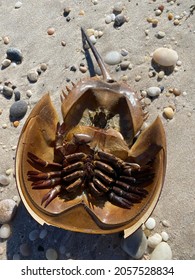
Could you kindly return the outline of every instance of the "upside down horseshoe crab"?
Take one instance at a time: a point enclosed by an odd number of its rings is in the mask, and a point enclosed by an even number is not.
[[[92,51],[101,69],[103,78],[94,77],[83,79],[71,88],[67,88],[68,94],[63,92],[61,98],[61,108],[63,121],[60,125],[57,113],[51,101],[49,94],[44,95],[31,112],[22,130],[18,145],[16,157],[16,179],[19,192],[23,202],[30,213],[40,224],[44,223],[69,230],[90,233],[109,233],[118,232],[130,227],[132,234],[149,216],[153,210],[159,198],[163,184],[166,166],[166,144],[164,130],[159,116],[147,129],[140,133],[140,129],[146,117],[142,109],[141,103],[137,93],[133,92],[127,84],[115,81],[110,76],[99,54],[82,29],[82,34]]]

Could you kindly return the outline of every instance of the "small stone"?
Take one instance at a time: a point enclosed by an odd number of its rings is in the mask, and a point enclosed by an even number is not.
[[[122,57],[123,56],[127,56],[129,53],[126,49],[122,49],[121,52]]]
[[[7,59],[4,59],[1,64],[3,68],[9,67],[8,66],[11,64],[11,60]]]
[[[181,90],[177,89],[178,88],[173,88],[173,91],[172,91],[175,96],[177,96],[181,95]]]
[[[158,87],[149,87],[147,90],[147,92],[148,96],[152,97],[156,97],[161,93],[161,89]]]
[[[153,54],[153,58],[155,62],[162,66],[166,66],[166,67],[175,65],[178,59],[178,56],[177,52],[171,49],[161,47],[157,49],[156,49]]]
[[[11,234],[11,228],[9,224],[3,224],[0,229],[0,238],[5,239],[9,238]]]
[[[151,248],[155,248],[162,240],[162,236],[160,234],[156,233],[153,235],[148,237],[148,246]]]
[[[97,40],[96,39],[94,35],[91,35],[89,38],[92,43],[95,44]]]
[[[164,38],[166,34],[164,34],[166,33],[162,31],[158,31],[157,36],[157,38],[162,39],[160,38]]]
[[[118,2],[114,4],[114,6],[113,11],[117,13],[121,13],[123,9],[123,3],[122,2]]]
[[[4,123],[3,125],[2,123],[2,128],[5,129],[8,127],[6,123]]]
[[[138,74],[135,78],[136,83],[137,82],[141,80],[141,76],[139,75]]]
[[[92,0],[92,2],[95,6],[96,5],[98,4],[98,0]]]
[[[162,12],[164,11],[164,5],[161,5],[157,8]]]
[[[152,17],[148,17],[147,20],[148,23],[152,23],[153,19]]]
[[[180,24],[180,20],[179,19],[175,19],[173,23],[174,23],[175,27],[176,26]]]
[[[1,175],[0,173],[0,185],[5,186],[9,185],[11,181],[9,177],[5,175]]]
[[[91,28],[90,28],[86,30],[86,32],[88,36],[89,37],[93,35],[94,35],[95,30]]]
[[[80,10],[79,15],[84,16],[85,15],[85,11],[84,10]]]
[[[151,22],[153,27],[156,27],[157,26],[159,21],[157,21],[159,20],[155,18],[151,20],[153,21]]]
[[[62,40],[61,43],[62,46],[66,46],[66,42]]]
[[[12,120],[13,121],[22,119],[25,115],[27,111],[28,105],[27,107],[27,103],[23,100],[19,100],[12,104],[12,106],[10,108],[10,117]]]
[[[31,253],[31,249],[29,245],[26,243],[24,243],[20,245],[20,252],[22,256],[26,256],[26,257],[30,255]]]
[[[66,18],[68,16],[71,11],[71,8],[68,6],[64,8],[64,13],[63,14]]]
[[[127,70],[130,63],[130,61],[126,61],[128,60],[121,62],[120,65],[121,70]]]
[[[6,170],[5,174],[8,176],[12,174],[13,173],[13,169],[11,168],[10,168]]]
[[[164,116],[168,119],[172,119],[174,115],[175,114],[173,109],[171,107],[168,107],[164,108],[163,112]]]
[[[53,27],[49,27],[51,28],[48,28],[47,33],[49,35],[53,35],[55,33],[55,29]]]
[[[13,94],[13,89],[12,88],[7,86],[3,86],[3,95],[7,98],[11,98]]]
[[[17,207],[17,205],[14,200],[10,199],[5,199],[0,201],[0,224],[2,224],[10,222],[14,215],[16,211]]]
[[[169,13],[167,14],[168,20],[172,20],[174,18],[174,14],[173,13]]]
[[[109,65],[115,65],[120,63],[122,59],[122,57],[120,53],[116,51],[111,51],[107,53],[104,60],[106,64],[107,63]]]
[[[161,15],[162,11],[159,9],[158,8],[155,12],[156,17],[157,16]]]
[[[141,228],[140,228],[132,234],[125,238],[121,240],[121,246],[124,251],[133,258],[135,259],[139,259],[142,257],[146,250],[147,246],[147,239]],[[128,232],[128,229],[127,230]]]
[[[150,217],[145,223],[146,228],[150,230],[154,229],[156,225],[156,222],[154,218]]]
[[[19,121],[15,121],[14,120],[13,125],[15,128],[18,127],[20,122]]]
[[[3,39],[4,44],[7,44],[5,45],[9,44],[10,41],[8,36],[5,36]]]
[[[101,31],[98,31],[98,36],[100,39],[103,35],[104,34],[103,31],[99,30]]]
[[[18,89],[14,89],[13,94],[14,92],[15,97],[15,101],[16,101],[20,100],[21,94],[19,90]]]
[[[42,239],[43,239],[47,236],[47,232],[48,233],[46,229],[45,229],[41,230],[41,231],[39,235],[39,238]]]
[[[163,79],[165,74],[164,71],[160,71],[158,74],[158,79]]]
[[[54,249],[52,248],[50,248],[46,250],[46,259],[51,260],[56,260],[58,257],[57,251]]]
[[[40,70],[42,71],[46,71],[47,69],[47,64],[46,63],[42,63],[40,66]]]
[[[32,91],[31,90],[27,90],[26,95],[26,96],[30,98],[32,95]]]
[[[86,66],[80,66],[79,69],[82,73],[86,73],[88,69]]]
[[[74,65],[70,67],[70,71],[75,72],[77,71],[76,65],[75,67]]]
[[[168,232],[163,231],[162,233],[161,231],[162,240],[166,242],[167,240],[168,242],[169,236],[167,233]]]
[[[182,64],[182,63],[179,59],[176,64],[177,66],[181,66]]]
[[[19,9],[22,5],[22,2],[18,1],[15,3],[15,9]]]
[[[162,243],[159,243],[151,254],[151,260],[171,260],[172,258],[172,251],[169,245],[165,242],[160,242]]]
[[[39,75],[37,71],[38,70],[31,70],[27,73],[27,77],[29,81],[29,82],[33,83],[37,82]]]
[[[105,23],[108,24],[110,24],[112,21],[112,17],[109,15],[107,15],[105,19]]]
[[[120,14],[116,16],[114,22],[115,27],[120,27],[121,26],[127,21],[125,16],[121,14]]]
[[[151,104],[151,99],[149,98],[145,98],[144,101],[145,105],[147,106]]]
[[[38,239],[39,235],[39,231],[38,230],[34,230],[30,232],[29,235],[29,240],[32,241],[36,241],[34,240]]]
[[[22,53],[19,49],[11,47],[12,48],[8,48],[6,53],[7,57],[7,59],[11,60],[13,62],[17,63],[17,64],[22,62],[23,57]]]

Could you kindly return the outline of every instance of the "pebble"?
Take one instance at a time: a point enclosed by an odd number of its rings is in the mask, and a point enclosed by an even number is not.
[[[64,8],[64,14],[63,14],[65,17],[68,16],[71,11],[71,7],[68,6]]]
[[[8,48],[6,53],[7,57],[7,59],[11,60],[12,62],[21,63],[23,58],[22,52],[17,48],[11,47],[12,48]]]
[[[1,64],[3,68],[4,68],[8,67],[11,63],[11,60],[9,59],[4,59]]]
[[[46,250],[46,259],[49,260],[56,260],[58,257],[57,251],[55,249],[51,248],[50,248]]]
[[[15,3],[15,9],[19,9],[22,5],[22,2],[19,1]]]
[[[162,233],[161,231],[162,240],[166,242],[167,241],[169,240],[169,234],[168,236],[167,232],[163,231]]]
[[[42,63],[40,66],[40,68],[42,71],[46,71],[47,69],[47,64],[46,63]]]
[[[98,0],[92,0],[92,2],[95,6],[96,5],[99,3]]]
[[[121,14],[120,14],[116,16],[114,22],[115,27],[120,27],[121,26],[127,21],[125,16]]]
[[[175,27],[176,26],[180,24],[180,20],[179,19],[175,19],[173,23],[174,23]]]
[[[145,105],[147,106],[151,104],[151,99],[149,98],[145,98],[144,101]]]
[[[13,94],[13,89],[12,88],[7,86],[3,86],[3,95],[7,98],[11,98]]]
[[[145,223],[146,228],[150,230],[154,229],[156,225],[156,222],[154,218],[150,217]]]
[[[122,59],[122,58],[121,54],[117,51],[111,51],[107,53],[104,60],[106,64],[107,63],[109,65],[115,65],[120,63]]]
[[[0,229],[0,238],[5,239],[9,238],[11,234],[11,228],[9,224],[3,224]]]
[[[19,121],[15,121],[14,120],[13,125],[15,128],[18,127],[20,122]]]
[[[33,83],[37,82],[39,75],[37,71],[38,70],[31,70],[27,73],[27,77],[29,81],[29,82]]]
[[[95,44],[97,41],[95,36],[93,35],[92,34],[89,38],[92,43]]]
[[[8,168],[10,169],[7,169],[5,173],[6,173],[7,176],[11,175],[13,173],[13,169],[12,168]]]
[[[145,252],[147,248],[147,239],[141,228],[139,228],[139,229],[129,236],[123,239],[122,238],[121,245],[122,249],[129,255],[133,258],[136,259],[140,259],[143,255]]]
[[[15,97],[15,101],[16,101],[20,100],[21,94],[19,90],[18,89],[14,89],[14,92],[13,90]]]
[[[172,20],[174,18],[174,14],[173,13],[169,13],[167,14],[168,20]]]
[[[162,39],[160,38],[164,38],[166,34],[165,33],[164,31],[158,31],[157,36],[157,38]]]
[[[66,46],[66,42],[62,40],[61,43],[62,46]]]
[[[163,112],[165,117],[168,119],[172,119],[175,113],[173,109],[171,107],[167,107],[165,108],[164,108]]]
[[[1,175],[0,173],[0,185],[6,186],[10,184],[11,181],[9,177],[5,175]]]
[[[148,96],[152,97],[156,97],[157,96],[161,93],[161,89],[158,87],[149,87],[147,90],[147,92]]]
[[[151,260],[171,260],[172,258],[172,251],[169,245],[165,242],[160,242],[162,243],[159,243],[151,254]]]
[[[126,61],[128,60],[121,62],[120,65],[121,70],[125,70],[129,67],[130,61]]]
[[[122,57],[123,56],[127,56],[129,53],[126,49],[122,49],[121,52]]]
[[[171,66],[175,65],[178,59],[178,55],[177,52],[171,49],[160,47],[154,51],[153,56],[154,61],[162,66]]]
[[[83,73],[86,73],[88,69],[86,66],[79,66],[79,70]]]
[[[34,240],[38,239],[39,235],[39,231],[38,230],[34,230],[30,232],[29,235],[29,240],[32,241],[36,241]]]
[[[27,90],[26,95],[29,99],[32,95],[32,91],[31,90]]]
[[[48,233],[46,229],[45,229],[41,230],[41,231],[39,235],[39,238],[42,239],[44,239],[47,235]]]
[[[181,90],[177,89],[178,88],[173,88],[173,91],[172,91],[175,96],[177,96],[181,95]]]
[[[20,252],[22,256],[29,256],[31,254],[31,250],[30,246],[26,243],[24,243],[20,245]]]
[[[157,16],[161,15],[162,11],[159,9],[158,8],[155,12],[156,17]]]
[[[8,223],[12,219],[15,214],[17,207],[17,205],[14,200],[10,199],[5,199],[0,201],[0,224]]]
[[[156,233],[153,235],[148,237],[148,246],[151,248],[155,248],[162,240],[162,236],[160,234]]]
[[[139,75],[138,74],[135,78],[136,83],[137,82],[141,80],[141,76]]]
[[[2,123],[2,128],[5,129],[8,127],[6,123],[4,123],[3,125]]]
[[[112,22],[112,18],[111,15],[107,15],[105,19],[105,23],[108,24],[110,24]]]
[[[10,110],[10,116],[12,119],[12,121],[19,120],[24,117],[27,111],[28,105],[27,107],[27,103],[23,100],[20,100],[15,102],[11,105]]]
[[[157,26],[159,21],[157,21],[159,20],[155,18],[151,20],[153,21],[151,22],[153,27],[156,27]]]
[[[164,71],[160,71],[158,74],[158,79],[163,79],[165,74]]]
[[[49,27],[51,28],[48,28],[47,33],[49,35],[53,35],[55,33],[55,29],[53,27]]]
[[[4,44],[7,44],[5,45],[9,44],[10,40],[8,36],[5,36],[3,39]]]
[[[114,4],[113,11],[117,13],[121,13],[123,9],[123,3],[122,2],[118,2]]]

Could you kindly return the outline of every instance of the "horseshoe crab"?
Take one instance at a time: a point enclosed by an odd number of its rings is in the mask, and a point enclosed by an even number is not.
[[[67,88],[67,93],[63,92],[61,96],[61,110],[64,122],[59,123],[59,118],[48,93],[44,95],[31,112],[22,130],[19,140],[16,157],[16,180],[19,192],[23,202],[30,214],[41,224],[45,223],[68,230],[90,233],[110,233],[122,231],[127,228],[131,228],[132,234],[147,219],[153,210],[159,198],[163,184],[166,166],[166,145],[164,129],[159,117],[146,129],[140,133],[141,128],[146,117],[142,108],[139,96],[125,83],[115,81],[108,72],[101,57],[82,29],[82,35],[92,51],[101,70],[103,78],[93,77],[83,79],[71,88]]]

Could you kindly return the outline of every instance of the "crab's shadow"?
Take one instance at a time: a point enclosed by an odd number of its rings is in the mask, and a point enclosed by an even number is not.
[[[29,215],[22,203],[20,203],[15,217],[12,222],[12,234],[7,241],[7,259],[10,260],[19,257],[24,260],[42,260],[46,259],[46,253],[47,249],[52,248],[56,250],[58,254],[58,259],[68,259],[85,260],[89,259],[94,260],[102,259],[106,260],[121,259],[129,259],[129,257],[121,248],[121,234],[113,234],[103,235],[79,233],[63,230],[47,225],[41,226]],[[27,252],[28,257],[21,255],[20,246],[25,243],[29,249]],[[32,241],[29,235],[32,231],[36,231],[38,235],[36,239]],[[44,239],[39,238],[40,231],[46,230],[47,234]]]

